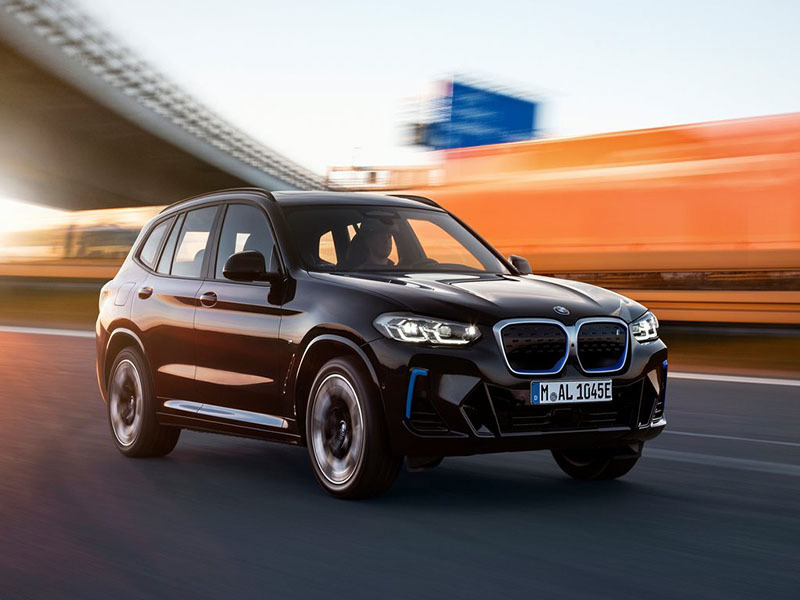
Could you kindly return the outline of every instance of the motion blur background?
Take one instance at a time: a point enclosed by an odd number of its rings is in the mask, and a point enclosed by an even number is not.
[[[210,190],[239,186],[421,193],[455,212],[504,253],[528,257],[535,272],[597,283],[639,300],[659,315],[670,351],[671,370],[793,379],[800,375],[800,99],[800,2],[781,2],[403,2],[394,4],[196,0],[113,2],[109,0],[0,0],[0,326],[54,328],[86,332],[93,330],[99,289],[115,272],[143,224],[166,204]],[[41,392],[20,366],[7,359],[2,385],[40,400]],[[42,351],[13,336],[5,346],[6,358],[27,348],[34,366]],[[761,398],[738,388],[713,392],[724,398]],[[746,436],[748,417],[744,412],[731,434]],[[786,404],[784,424],[796,423],[797,407]],[[64,375],[87,379],[88,363]]]
[[[642,7],[636,2],[611,3],[606,17],[585,3],[506,3],[486,16],[482,3],[409,3],[372,12],[356,5],[235,3],[207,2],[6,0],[0,2],[0,294],[2,323],[92,328],[99,287],[114,274],[142,224],[169,202],[214,189],[247,185],[278,189],[376,190],[427,194],[462,217],[506,254],[526,255],[536,272],[598,283],[640,300],[655,311],[677,342],[695,336],[700,345],[711,323],[742,365],[785,373],[800,370],[799,352],[785,352],[787,330],[800,324],[800,113],[800,79],[794,77],[800,42],[792,30],[800,16],[797,3],[735,4],[720,10],[710,3]],[[712,368],[740,368],[728,357],[718,360],[703,349],[699,353]],[[773,341],[780,352],[764,354]]]

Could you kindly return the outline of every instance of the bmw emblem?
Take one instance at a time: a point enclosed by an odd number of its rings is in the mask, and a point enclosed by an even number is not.
[[[571,313],[570,312],[566,307],[562,306],[554,306],[553,309],[555,312],[561,315],[568,315]]]

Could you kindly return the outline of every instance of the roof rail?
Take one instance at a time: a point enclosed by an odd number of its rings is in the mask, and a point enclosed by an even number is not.
[[[263,188],[255,187],[238,187],[236,188],[229,188],[207,192],[181,199],[164,207],[159,213],[160,214],[177,205],[208,196],[213,196],[221,194],[241,192],[254,192],[265,196],[274,203],[275,199],[271,192]]]
[[[426,197],[417,195],[399,194],[389,194],[389,196],[407,199],[420,202],[430,206],[438,208],[442,208],[438,203],[431,199]]]

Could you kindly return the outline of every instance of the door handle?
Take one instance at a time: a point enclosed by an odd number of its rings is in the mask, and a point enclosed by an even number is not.
[[[217,302],[217,295],[212,291],[203,293],[200,297],[200,302],[203,306],[208,307],[213,307]]]
[[[140,288],[138,291],[138,296],[142,299],[146,299],[152,296],[153,292],[153,288],[148,286],[147,286]]]

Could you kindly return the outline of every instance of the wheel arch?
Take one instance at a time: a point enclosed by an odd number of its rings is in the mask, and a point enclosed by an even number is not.
[[[131,346],[137,347],[142,353],[143,358],[147,361],[147,355],[143,344],[138,334],[134,331],[125,327],[117,327],[110,332],[108,341],[104,353],[103,374],[103,381],[102,390],[104,398],[107,402],[107,389],[109,373],[115,359],[119,352],[125,348]]]
[[[294,375],[292,390],[297,425],[303,442],[306,443],[305,421],[308,396],[315,377],[320,368],[330,359],[348,355],[355,357],[365,368],[379,396],[380,403],[383,408],[380,383],[372,361],[362,347],[353,340],[340,334],[328,333],[320,333],[309,340],[305,346]]]

